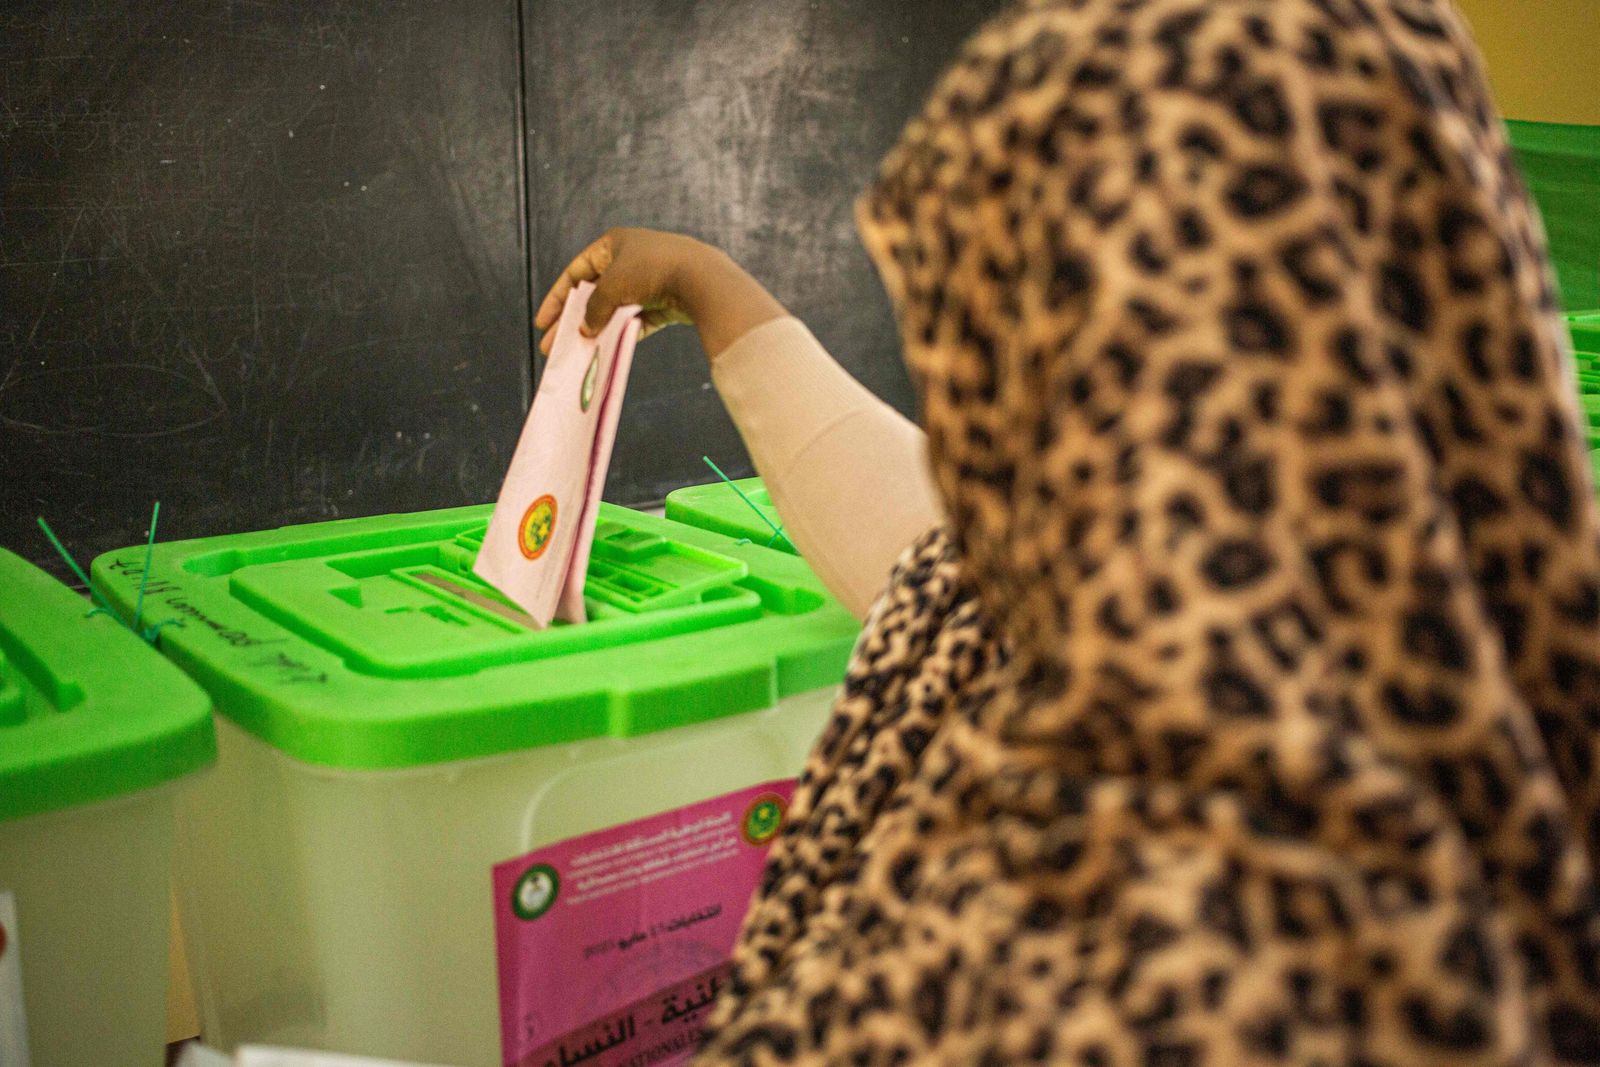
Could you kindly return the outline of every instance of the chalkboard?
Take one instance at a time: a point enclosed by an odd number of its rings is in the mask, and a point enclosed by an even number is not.
[[[721,246],[766,284],[862,382],[903,411],[913,403],[887,301],[854,232],[853,201],[962,40],[1002,5],[995,0],[930,3],[907,0],[812,0],[804,3],[739,0],[609,0],[605,3],[523,0],[529,37],[525,55],[530,240],[535,288],[540,292],[577,252],[611,225],[642,225],[685,231]],[[653,502],[677,486],[711,479],[700,457],[707,453],[729,472],[749,473],[749,461],[712,388],[694,332],[675,328],[644,342],[636,359],[605,495],[619,502]]]
[[[532,374],[521,144],[518,0],[163,0],[7,0],[0,8],[0,545],[54,565],[33,518],[43,513],[80,557],[141,540],[152,501],[161,499],[164,538],[492,500],[530,396]]]

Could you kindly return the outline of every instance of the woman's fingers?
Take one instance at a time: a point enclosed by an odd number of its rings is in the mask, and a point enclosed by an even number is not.
[[[643,311],[640,316],[641,322],[640,338],[641,340],[668,326],[676,324],[685,324],[690,321],[687,316],[673,309],[667,308],[657,308]]]
[[[558,321],[568,295],[575,286],[584,281],[596,281],[614,260],[613,234],[608,233],[592,243],[568,264],[544,298],[535,317],[534,326],[544,332],[539,345],[540,351],[547,356],[551,352],[555,335],[554,327]]]
[[[672,322],[688,320],[679,314],[674,297],[661,289],[660,264],[639,253],[631,245],[628,255],[620,256],[599,280],[588,301],[582,331],[584,336],[592,338],[608,323],[619,307],[629,304],[639,305],[644,326],[648,330],[653,321],[658,327]]]
[[[691,322],[674,287],[675,269],[686,255],[700,247],[682,236],[651,231],[612,229],[583,250],[561,273],[539,306],[533,325],[544,333],[539,342],[540,351],[548,356],[554,345],[555,328],[573,288],[586,281],[595,283],[580,330],[586,337],[595,337],[621,305],[640,304],[644,337],[668,325]]]
[[[625,281],[612,274],[602,279],[590,296],[585,311],[585,317],[580,330],[585,337],[592,338],[603,328],[621,302],[616,295],[620,282]]]
[[[535,327],[546,331],[557,321],[568,294],[578,283],[596,280],[614,259],[613,236],[608,233],[584,249],[562,272],[543,300],[535,317]]]

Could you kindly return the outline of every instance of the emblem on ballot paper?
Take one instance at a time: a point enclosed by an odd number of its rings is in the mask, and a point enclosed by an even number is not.
[[[557,505],[553,496],[544,495],[534,502],[525,512],[520,525],[518,544],[523,555],[531,561],[541,557],[548,545],[555,528]]]
[[[473,571],[505,595],[542,629],[558,617],[570,622],[587,621],[583,595],[598,508],[620,416],[623,396],[640,327],[637,306],[620,307],[595,339],[583,337],[581,328],[593,284],[581,283],[568,295],[539,387],[513,455]]]

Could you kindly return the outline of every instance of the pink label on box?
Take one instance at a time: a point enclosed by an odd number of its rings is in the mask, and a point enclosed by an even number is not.
[[[546,847],[495,866],[493,875],[503,1061],[506,1067],[568,1067],[580,1061],[598,1067],[659,1067],[685,1062],[695,1049],[710,1004],[726,980],[730,954],[764,864],[767,848],[779,829],[795,784],[785,779]]]

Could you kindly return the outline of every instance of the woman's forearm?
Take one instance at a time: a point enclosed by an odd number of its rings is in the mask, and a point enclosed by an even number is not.
[[[787,315],[786,309],[758,282],[722,251],[703,244],[681,267],[682,275],[676,282],[680,300],[696,327],[708,359],[714,361],[736,341],[756,327]]]
[[[699,244],[683,258],[675,285],[683,309],[696,325],[712,368],[712,377],[794,542],[832,592],[858,616],[863,616],[902,550],[941,517],[937,496],[924,462],[925,444],[921,431],[851,378],[765,288],[720,250]]]
[[[869,392],[836,363],[801,323],[787,315],[759,324],[729,344],[712,363],[712,376],[793,542],[826,585],[858,617],[864,616],[904,548],[942,518],[938,495],[925,462],[926,443],[920,429]]]

